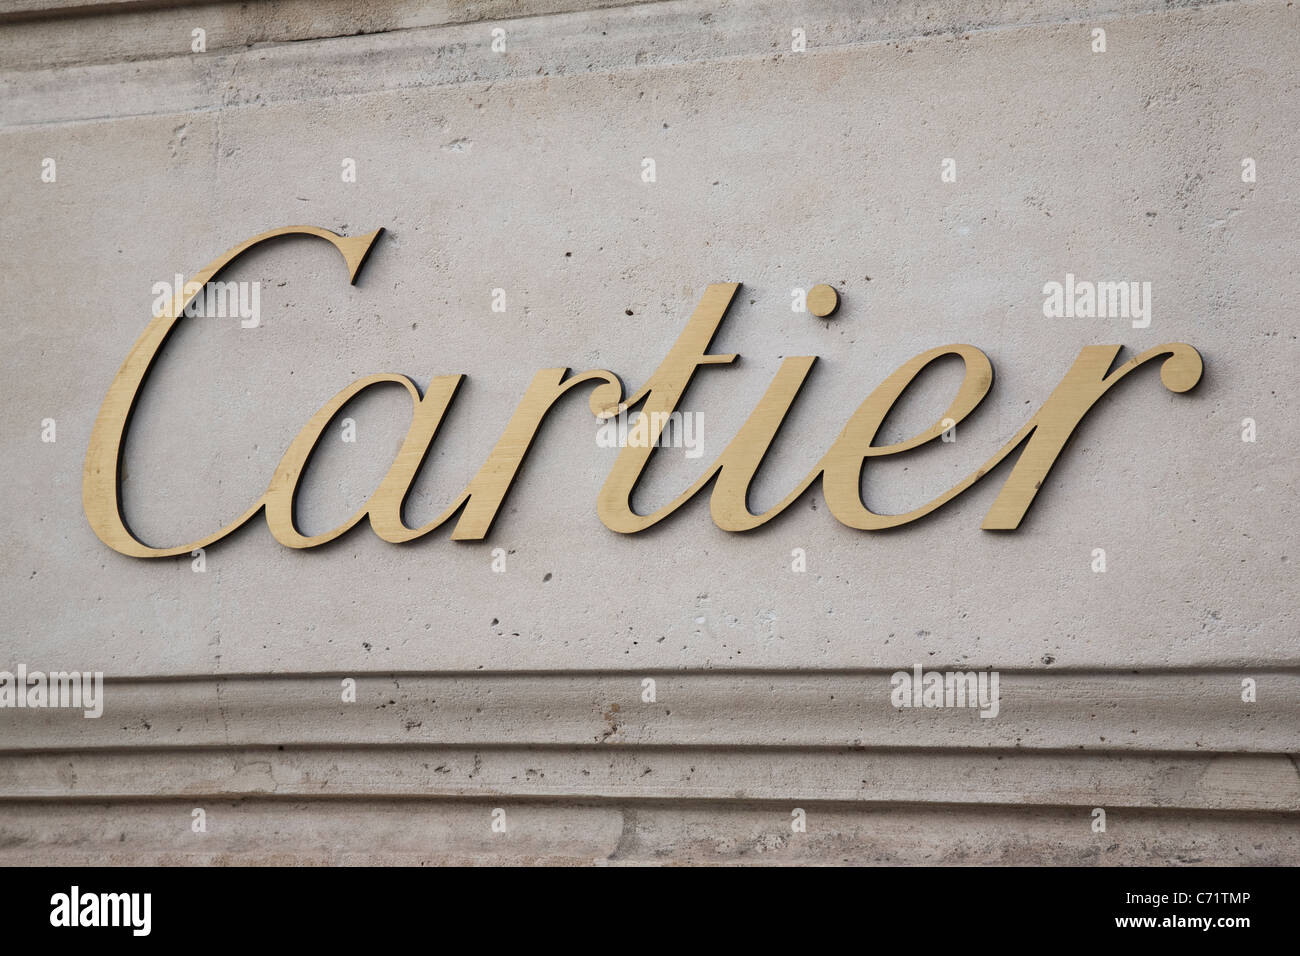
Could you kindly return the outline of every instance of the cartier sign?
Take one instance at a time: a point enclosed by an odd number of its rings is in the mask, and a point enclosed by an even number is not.
[[[124,555],[150,558],[182,555],[220,540],[263,510],[272,536],[287,547],[308,548],[336,539],[367,517],[375,534],[394,544],[418,538],[455,519],[451,537],[459,541],[485,538],[550,407],[571,389],[587,389],[592,412],[605,419],[638,407],[651,441],[622,447],[596,501],[597,516],[613,532],[635,533],[658,523],[712,483],[710,504],[713,521],[725,531],[746,531],[772,520],[819,480],[830,512],[843,524],[863,531],[892,528],[920,519],[963,492],[1017,449],[1024,446],[981,527],[992,530],[1015,530],[1074,430],[1096,401],[1129,373],[1157,358],[1164,387],[1181,394],[1198,384],[1204,367],[1196,349],[1182,342],[1156,346],[1113,368],[1120,345],[1085,346],[1043,405],[990,460],[946,492],[907,514],[876,514],[862,502],[861,472],[868,459],[902,453],[934,440],[977,408],[991,387],[994,371],[985,353],[968,344],[943,345],[916,356],[893,373],[861,403],[823,457],[777,506],[759,515],[748,510],[749,486],[817,358],[813,356],[786,357],[754,411],[715,461],[676,499],[649,515],[634,512],[630,500],[667,418],[675,411],[698,368],[731,363],[737,355],[709,353],[709,347],[740,285],[736,283],[711,284],[661,364],[640,389],[627,397],[616,375],[600,369],[573,374],[563,367],[543,369],[536,374],[488,458],[466,488],[439,517],[420,527],[408,527],[404,518],[405,499],[464,376],[451,373],[435,377],[423,394],[404,374],[380,373],[361,378],[341,390],[313,415],[284,453],[264,494],[230,525],[198,541],[161,547],[145,545],[125,525],[120,504],[118,475],[122,448],[131,413],[152,363],[192,297],[248,249],[279,236],[308,235],[326,240],[341,253],[354,283],[380,231],[349,238],[309,225],[271,230],[236,246],[201,270],[146,327],[112,381],[94,426],[84,467],[83,504],[92,528],[103,542]],[[320,535],[304,536],[294,522],[294,502],[303,472],[326,427],[351,399],[373,386],[394,383],[406,389],[414,406],[411,425],[391,467],[368,501],[341,526]],[[932,362],[952,354],[964,360],[965,376],[953,400],[934,425],[906,440],[886,445],[873,445],[884,418],[919,372]]]

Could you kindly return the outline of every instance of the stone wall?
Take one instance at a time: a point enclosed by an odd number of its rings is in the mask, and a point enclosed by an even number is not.
[[[1290,2],[607,2],[583,0],[216,4],[1,0],[0,47],[4,327],[0,669],[104,671],[105,715],[0,708],[0,862],[700,862],[1299,863],[1300,643],[1297,618],[1297,230],[1294,171],[1300,139],[1300,13]],[[91,429],[116,371],[149,321],[158,283],[189,275],[256,233],[301,222],[350,236],[384,229],[353,286],[337,252],[315,238],[278,239],[239,259],[223,277],[258,288],[259,318],[187,317],[167,341],[135,410],[119,473],[126,521],[158,548],[201,539],[244,513],[263,491],[290,441],[328,398],[363,375],[467,375],[407,503],[411,524],[440,515],[482,466],[539,368],[612,369],[633,392],[653,373],[711,282],[744,283],[711,348],[741,358],[699,371],[682,407],[699,416],[701,448],[658,450],[634,499],[643,513],[665,506],[724,450],[789,356],[820,356],[750,491],[755,513],[774,507],[806,476],[869,392],[912,356],[952,342],[978,346],[998,373],[987,399],[947,440],[867,463],[863,497],[882,514],[914,510],[979,468],[1031,419],[1087,345],[1123,345],[1122,360],[1169,341],[1191,343],[1205,360],[1204,380],[1186,395],[1166,391],[1153,361],[1105,395],[1083,421],[1015,532],[981,531],[1011,460],[925,519],[884,533],[846,528],[815,485],[776,520],[741,535],[714,526],[705,492],[645,533],[616,535],[597,518],[597,495],[615,459],[579,389],[550,414],[486,540],[450,541],[451,524],[404,546],[384,543],[364,523],[328,546],[298,551],[276,543],[261,516],[196,558],[127,558],[98,541],[83,512],[82,475]],[[332,423],[297,500],[304,533],[329,532],[364,504],[390,466],[411,420],[411,400],[396,386],[368,390],[346,408],[355,442]],[[890,674],[914,668],[1000,672],[1000,712],[893,707]],[[1148,317],[1045,317],[1044,288],[1065,279],[1151,283]],[[878,445],[930,427],[962,381],[958,360],[929,367],[886,421]],[[825,282],[839,291],[840,311],[826,320],[792,308],[797,292]]]

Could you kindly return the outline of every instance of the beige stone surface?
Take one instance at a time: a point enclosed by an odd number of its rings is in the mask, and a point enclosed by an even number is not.
[[[1296,862],[1298,817],[1297,414],[1295,154],[1300,141],[1300,12],[1287,2],[1150,3],[544,3],[306,5],[287,0],[247,11],[243,5],[7,3],[0,8],[0,126],[2,246],[0,668],[103,670],[109,677],[104,718],[0,710],[0,861],[449,862],[488,857],[517,862]],[[1092,410],[1016,533],[979,530],[1008,466],[923,521],[889,533],[858,533],[835,522],[816,486],[785,515],[745,536],[718,530],[702,497],[647,533],[621,537],[600,525],[595,496],[613,460],[582,397],[556,408],[485,543],[450,542],[448,527],[400,548],[359,527],[334,545],[300,553],[275,544],[261,519],[208,550],[202,575],[186,560],[134,561],[102,546],[82,515],[81,471],[90,428],[114,372],[149,319],[153,283],[193,272],[251,234],[300,221],[350,234],[385,229],[356,287],[323,242],[288,240],[244,258],[227,277],[260,282],[262,321],[186,319],[169,341],[136,412],[122,470],[126,517],[149,544],[182,544],[230,521],[256,499],[295,432],[336,390],[371,372],[468,376],[413,495],[411,521],[436,516],[473,476],[538,368],[610,368],[633,390],[653,371],[710,281],[745,283],[713,347],[742,359],[700,373],[683,406],[703,415],[703,457],[662,449],[637,494],[643,512],[669,501],[724,448],[788,355],[821,358],[755,485],[751,506],[769,508],[806,474],[868,392],[911,355],[956,341],[983,348],[998,373],[991,394],[950,443],[870,464],[863,491],[877,511],[910,511],[979,466],[1029,419],[1085,345],[1190,342],[1205,357],[1205,380],[1186,396],[1166,392],[1154,367],[1135,373]],[[396,388],[354,402],[357,442],[328,441],[311,468],[300,504],[304,530],[328,531],[363,503],[388,467],[411,416]],[[915,665],[1000,669],[1001,716],[891,708],[888,674]],[[1065,276],[1152,282],[1153,320],[1044,318],[1042,286]],[[925,376],[884,429],[889,441],[914,434],[946,407],[960,370],[946,365]],[[842,308],[830,321],[791,311],[791,290],[824,282],[840,289]],[[188,832],[191,807],[209,804],[215,824],[205,839]],[[1129,814],[1103,835],[1089,830],[1094,806]],[[493,843],[487,814],[500,805],[519,822]],[[789,809],[809,807],[809,834],[790,840]],[[186,53],[192,27],[209,29],[208,53]],[[358,704],[338,702],[343,678],[358,679]],[[788,52],[794,27],[807,31],[808,52]],[[1258,703],[1241,702],[1241,679],[1258,681]],[[58,182],[40,182],[43,158],[57,160]],[[40,442],[44,418],[57,420],[58,442]],[[658,682],[654,706],[640,700],[644,677]]]

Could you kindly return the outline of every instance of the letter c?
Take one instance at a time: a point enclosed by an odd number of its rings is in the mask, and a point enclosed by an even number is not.
[[[241,517],[214,534],[191,543],[167,548],[152,548],[139,541],[127,527],[121,512],[119,477],[122,443],[143,382],[161,347],[192,297],[200,293],[207,283],[249,249],[279,236],[308,235],[325,239],[342,254],[348,268],[349,284],[353,284],[382,228],[361,236],[345,237],[319,227],[291,226],[268,231],[237,245],[203,268],[177,292],[169,307],[153,319],[135,343],[108,390],[92,431],[83,472],[83,506],[92,529],[104,544],[125,555],[136,557],[166,557],[186,554],[222,539],[258,513],[266,502],[264,495]],[[186,287],[196,291],[190,297],[185,294]]]

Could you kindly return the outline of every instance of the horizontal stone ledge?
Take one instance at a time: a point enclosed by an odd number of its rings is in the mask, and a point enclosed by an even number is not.
[[[776,805],[638,803],[570,805],[557,802],[504,803],[491,801],[273,801],[257,799],[204,803],[206,833],[192,832],[194,801],[108,802],[98,804],[16,803],[0,805],[0,865],[299,865],[452,864],[787,863],[1069,865],[1236,865],[1294,865],[1300,861],[1300,825],[1293,816],[1263,813],[1220,814],[1192,811],[1117,809],[1108,811],[1105,832],[1095,832],[1089,808],[901,806],[854,805],[806,807],[806,833],[791,831],[792,800]],[[493,809],[505,811],[506,832],[491,831]]]
[[[296,38],[321,34],[322,23],[292,22],[293,15],[315,9],[322,18],[329,12],[345,12],[353,22],[365,22],[379,14],[401,13],[406,17],[418,17],[429,23],[471,22],[509,16],[536,16],[641,2],[668,2],[664,0],[472,0],[369,0],[361,11],[354,0],[266,0],[262,5],[277,14],[284,27]],[[107,17],[133,11],[160,14],[167,12],[194,12],[195,7],[245,5],[211,0],[0,0],[0,18],[55,17]],[[389,28],[401,28],[399,23]]]
[[[104,715],[92,720],[73,709],[0,709],[0,752],[142,747],[347,746],[411,744],[458,746],[577,746],[590,744],[644,746],[925,748],[1179,752],[1300,753],[1300,672],[1244,667],[1238,671],[1082,674],[1001,673],[997,717],[981,718],[979,708],[895,708],[891,700],[890,672],[672,673],[429,675],[368,675],[355,678],[356,703],[344,703],[340,675],[108,680],[104,686]],[[1242,679],[1256,680],[1256,703],[1242,702]],[[646,678],[654,680],[654,702],[644,702]]]
[[[296,43],[528,17],[549,16],[627,5],[628,0],[482,0],[470,4],[456,0],[368,0],[362,8],[353,0],[270,0],[254,5],[232,0],[23,0],[0,0],[0,30],[9,29],[4,66],[9,69],[45,69],[89,63],[132,62],[192,54],[193,29],[204,29],[204,56],[240,51],[255,45]]]
[[[293,798],[459,798],[592,800],[797,801],[888,804],[966,804],[1152,808],[1300,813],[1300,780],[1295,763],[1285,755],[1018,754],[870,751],[724,751],[489,748],[481,750],[430,748],[250,749],[0,755],[0,800],[83,800],[181,797],[203,801],[243,796]]]
[[[964,5],[945,2],[863,4],[855,0],[809,0],[794,10],[783,0],[762,0],[721,6],[709,0],[674,0],[650,3],[556,3],[550,14],[493,21],[508,35],[506,52],[494,52],[488,24],[458,21],[436,9],[414,14],[407,8],[375,12],[370,19],[291,10],[281,19],[256,20],[243,5],[185,8],[99,19],[71,32],[57,20],[0,24],[0,49],[4,50],[6,97],[0,104],[5,125],[26,125],[261,106],[411,88],[550,81],[561,77],[730,60],[815,55],[867,44],[953,40],[983,31],[1065,27],[1085,31],[1087,24],[1116,17],[1197,18],[1195,30],[1218,28],[1195,9],[1170,11],[1147,0],[1011,0]],[[204,53],[191,53],[191,30],[211,29],[211,42]],[[1239,17],[1243,5],[1226,0],[1192,0],[1191,7],[1231,7]],[[808,53],[791,54],[791,29],[805,30]],[[322,29],[348,35],[312,36]]]

